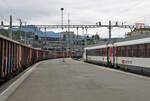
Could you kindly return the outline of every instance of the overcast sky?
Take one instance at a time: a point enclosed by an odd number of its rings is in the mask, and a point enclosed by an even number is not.
[[[64,23],[66,23],[67,25],[68,13],[70,16],[71,24],[94,24],[98,21],[102,21],[102,24],[108,24],[108,21],[111,20],[115,23],[115,21],[124,22],[126,22],[126,24],[133,24],[136,22],[145,22],[148,26],[150,22],[149,18],[150,16],[150,9],[149,4],[150,6],[150,1],[148,0],[0,0],[1,1],[0,6],[0,20],[4,20],[6,24],[9,20],[9,15],[12,14],[13,16],[14,23],[17,23],[17,19],[20,18],[24,21],[27,21],[29,25],[30,24],[60,24],[61,19],[60,14],[60,9],[62,6],[65,10],[64,11]],[[97,33],[102,37],[108,37],[108,32],[107,28],[100,28],[102,29],[97,29],[89,30],[88,34],[93,34]],[[112,36],[115,37],[121,36],[122,38],[124,35],[124,33],[130,31],[127,29],[114,28],[112,32]],[[82,32],[81,30],[80,33]]]

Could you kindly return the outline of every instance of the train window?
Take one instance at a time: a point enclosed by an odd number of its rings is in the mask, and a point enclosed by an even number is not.
[[[96,52],[97,53],[95,49],[93,50],[92,51],[92,55],[95,56],[96,56]]]
[[[90,56],[90,51],[89,50],[86,51],[88,56],[89,54]]]
[[[107,56],[107,48],[105,48],[105,56]]]
[[[138,52],[139,50],[138,57],[145,57],[145,52],[146,54],[145,49],[145,45],[143,44],[144,45],[139,45],[139,49]]]
[[[102,56],[105,56],[105,48],[103,48],[102,51]]]
[[[118,55],[120,58],[121,54],[121,47],[118,47]]]
[[[127,46],[126,52],[127,50],[127,55],[128,57],[132,57],[132,46]]]
[[[90,50],[90,53],[92,57],[93,55],[93,50]]]
[[[96,56],[97,56],[98,52],[99,51],[95,49],[94,51],[93,49],[93,55]]]
[[[127,57],[128,55],[127,46],[125,46],[125,50],[124,53],[125,51],[125,56],[123,57]]]
[[[89,55],[92,56],[93,54],[92,50],[89,50]]]
[[[95,56],[100,56],[100,50],[98,49],[94,50],[96,51],[95,54],[96,52]]]
[[[125,46],[117,47],[117,54],[116,55],[120,57],[150,57],[150,44],[141,44],[143,45],[139,45]]]
[[[99,50],[99,55],[102,56],[102,49]]]
[[[95,49],[91,50],[87,50],[87,55],[92,56],[98,56],[99,54],[99,50],[98,49]]]
[[[117,51],[116,55],[120,57],[125,57],[126,55],[126,47],[124,46],[120,47],[117,47]]]
[[[103,47],[101,56],[104,56],[105,54],[105,49]]]
[[[105,48],[101,49],[97,49],[87,50],[87,55],[92,56],[105,56]]]
[[[144,44],[145,50],[145,57],[147,57],[147,44]]]
[[[118,53],[120,54],[117,54],[121,57],[122,56],[121,53],[121,47],[118,48]]]
[[[122,47],[120,47],[120,55],[122,58]]]
[[[116,47],[115,52],[115,56],[119,57],[118,56],[118,47]]]
[[[100,56],[103,56],[103,49],[99,49],[101,50]]]
[[[119,47],[117,47],[116,57],[117,56],[118,58],[119,54]]]
[[[120,50],[120,56],[122,56],[121,51],[121,46],[119,50]]]
[[[124,46],[122,47],[121,48],[121,55],[122,57],[126,57],[126,47]]]
[[[134,45],[133,47],[132,45],[132,51],[133,57],[137,57],[138,55],[138,45]]]
[[[146,53],[147,57],[150,57],[150,44],[147,44],[147,48]]]
[[[93,50],[90,50],[90,55],[93,56],[94,54],[93,55]]]

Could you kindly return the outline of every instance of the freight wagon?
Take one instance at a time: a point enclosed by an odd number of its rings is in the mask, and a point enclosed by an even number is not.
[[[21,71],[22,71],[26,68],[35,63],[42,60],[50,58],[49,57],[49,52],[47,51],[36,49],[33,48],[25,45],[18,42],[5,37],[0,35],[0,79],[7,79],[13,75],[15,75]]]

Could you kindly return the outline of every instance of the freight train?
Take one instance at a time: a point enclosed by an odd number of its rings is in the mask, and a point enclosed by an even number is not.
[[[16,41],[10,39],[6,37],[0,35],[0,80],[5,80],[6,78],[6,80],[14,75],[15,75],[22,71],[26,68],[35,63],[39,61],[51,58],[55,58],[60,57],[56,53],[55,57],[50,53],[49,52],[49,51],[42,50],[33,48],[26,45],[20,43]]]
[[[135,38],[121,41],[113,42],[106,44],[93,46],[84,48],[83,58],[85,62],[89,62],[104,65],[109,66],[111,67],[125,70],[137,73],[141,73],[146,75],[150,75],[150,35],[149,37],[137,38],[137,39]]]

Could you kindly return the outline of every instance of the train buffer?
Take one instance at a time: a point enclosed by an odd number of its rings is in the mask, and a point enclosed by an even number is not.
[[[66,62],[62,62],[62,59],[58,59],[48,60],[38,63],[32,67],[22,75],[0,94],[0,101],[5,101],[3,100],[10,101],[149,101],[150,89],[150,79],[147,77],[137,75],[104,67],[86,63],[79,61],[73,60],[69,58],[65,59]]]

